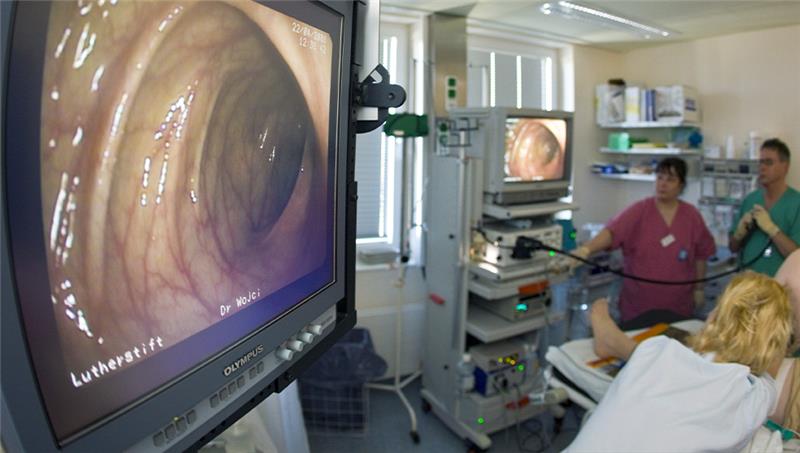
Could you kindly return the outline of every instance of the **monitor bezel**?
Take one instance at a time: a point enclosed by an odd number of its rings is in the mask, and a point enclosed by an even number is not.
[[[279,388],[278,381],[288,382],[354,324],[353,275],[346,270],[354,267],[354,203],[353,163],[354,135],[351,88],[353,75],[352,62],[354,18],[353,2],[314,2],[341,16],[341,45],[337,138],[336,185],[336,233],[335,282],[311,300],[298,306],[227,348],[212,358],[164,384],[159,388],[62,442],[58,442],[49,421],[36,378],[18,304],[18,277],[36,279],[36,260],[29,255],[12,252],[7,210],[12,203],[15,209],[40,209],[38,200],[32,203],[20,194],[10,194],[8,188],[13,185],[14,172],[6,164],[6,149],[38,148],[41,89],[41,72],[45,33],[31,25],[45,17],[45,27],[49,4],[42,2],[3,3],[4,36],[14,39],[4,39],[3,70],[3,181],[0,211],[2,226],[2,412],[3,443],[12,451],[63,451],[120,450],[132,445],[170,422],[172,416],[184,413],[239,373],[224,376],[223,371],[226,366],[260,344],[267,350],[273,349],[332,306],[337,305],[337,322],[333,333],[299,360],[264,377],[258,387],[244,393],[180,442],[169,445],[169,449],[181,449],[190,446],[212,430]],[[25,72],[10,73],[8,65],[13,60],[27,68]],[[15,106],[15,115],[8,115],[7,106]],[[38,159],[38,153],[31,153],[30,159]]]

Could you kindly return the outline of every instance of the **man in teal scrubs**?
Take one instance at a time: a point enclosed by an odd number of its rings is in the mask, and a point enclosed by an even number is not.
[[[744,200],[729,239],[729,245],[732,252],[742,251],[741,262],[746,263],[757,259],[749,268],[755,271],[774,276],[786,257],[798,248],[800,241],[800,193],[786,183],[790,162],[790,152],[786,144],[777,138],[766,140],[759,151],[759,182],[761,188],[749,194]]]

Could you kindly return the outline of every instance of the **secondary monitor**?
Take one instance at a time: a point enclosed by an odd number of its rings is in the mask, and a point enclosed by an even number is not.
[[[448,112],[457,125],[476,124],[474,130],[466,131],[474,135],[473,142],[480,143],[480,155],[483,166],[484,198],[489,203],[499,205],[517,205],[553,201],[568,195],[572,177],[573,129],[573,116],[571,112],[501,107],[486,108],[466,108],[452,109]]]
[[[88,1],[3,3],[4,43],[10,43],[4,59],[3,228],[3,354],[2,358],[3,442],[10,451],[181,450],[207,439],[228,420],[278,389],[281,375],[286,382],[354,323],[352,296],[354,186],[348,164],[355,132],[350,102],[355,3],[222,1]]]

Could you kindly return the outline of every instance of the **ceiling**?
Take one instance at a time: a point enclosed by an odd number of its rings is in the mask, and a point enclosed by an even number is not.
[[[574,1],[581,4],[678,33],[674,36],[657,39],[646,39],[624,31],[595,23],[569,19],[554,15],[545,15],[540,12],[540,6],[546,1],[522,0],[383,0],[382,4],[431,12],[446,12],[538,32],[543,32],[565,41],[578,42],[612,50],[623,51],[671,42],[683,41],[741,32],[796,24],[800,24],[800,0],[765,0],[757,1],[719,0],[684,0],[680,1],[646,0],[631,1],[607,0]]]

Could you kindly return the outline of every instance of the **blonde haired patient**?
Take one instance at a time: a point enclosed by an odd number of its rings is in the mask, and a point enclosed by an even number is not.
[[[792,332],[793,314],[787,290],[775,280],[762,274],[746,272],[732,279],[703,328],[688,340],[689,347],[664,336],[655,337],[638,344],[619,329],[609,315],[607,300],[596,301],[591,312],[595,351],[599,357],[613,356],[629,360],[567,451],[739,451],[747,445],[755,432],[769,417],[779,423],[785,423],[784,417],[796,397],[790,395],[792,384],[786,381],[796,360],[785,360]]]

